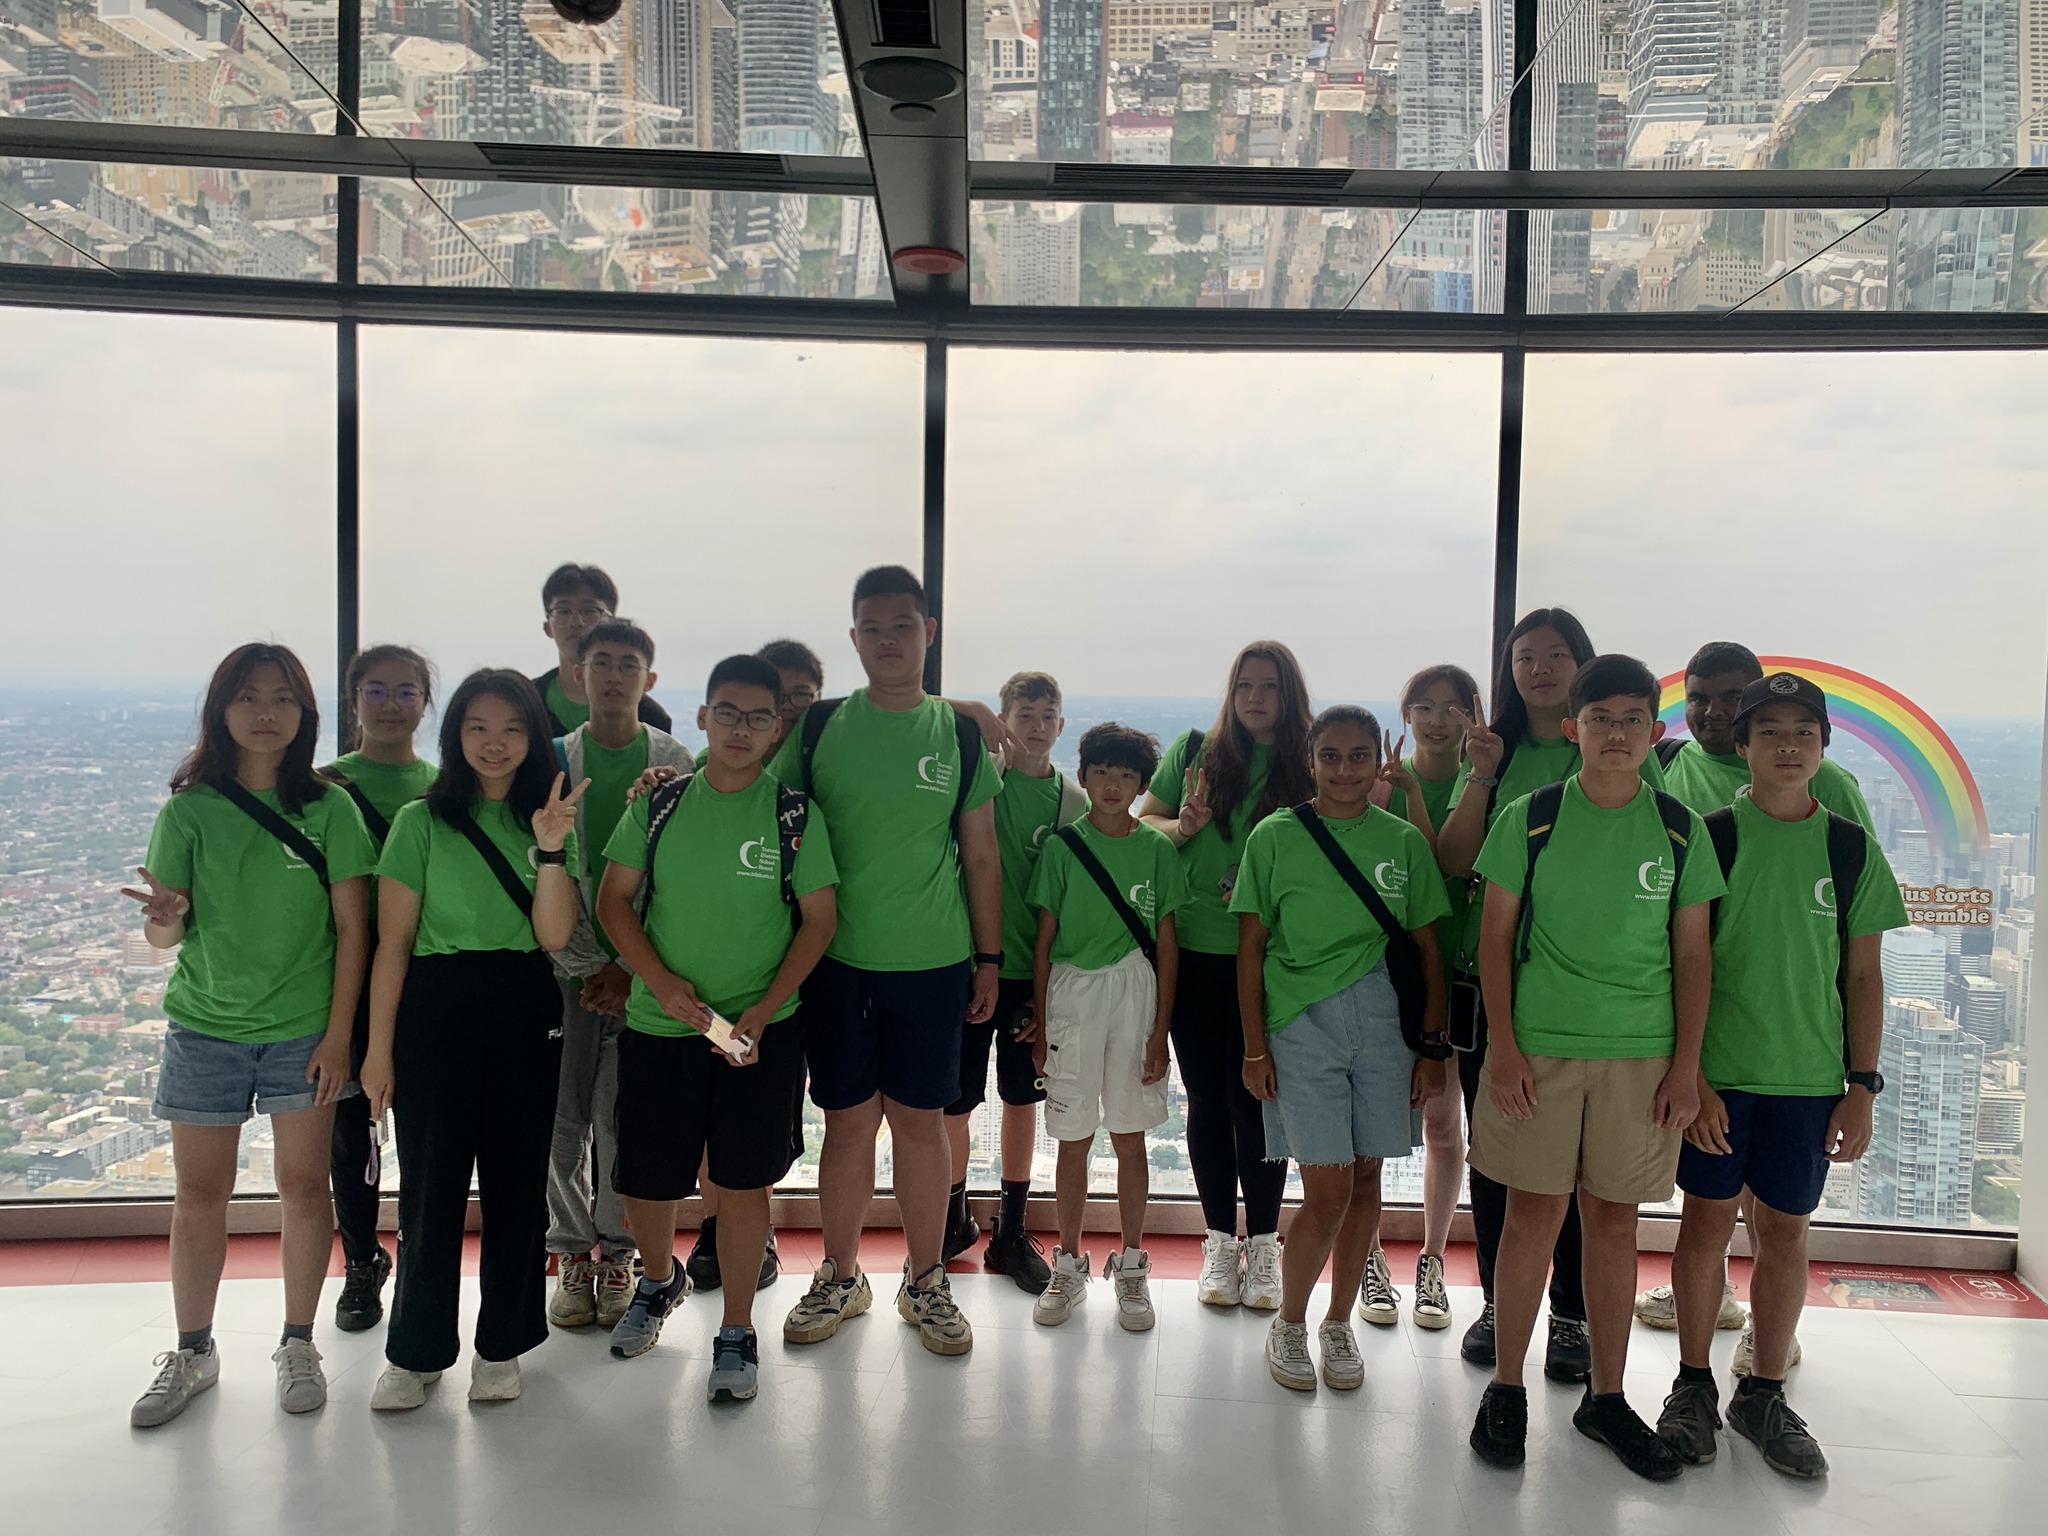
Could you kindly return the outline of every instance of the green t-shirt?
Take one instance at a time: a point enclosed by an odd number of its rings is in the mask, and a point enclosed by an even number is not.
[[[1029,900],[1033,873],[1057,823],[1061,797],[1061,777],[1057,771],[1043,779],[1031,778],[1014,769],[1004,774],[994,813],[1003,874],[1002,912],[1003,932],[1001,976],[1013,979],[1032,978],[1037,927],[1036,913]]]
[[[423,796],[439,771],[433,763],[418,759],[401,767],[372,761],[359,753],[349,753],[338,758],[330,767],[353,783],[382,815],[388,827],[401,805]],[[369,883],[368,914],[373,923],[377,912],[377,884],[373,878]],[[373,847],[381,852],[381,841],[373,831],[370,835]]]
[[[1537,867],[1531,898],[1535,907],[1529,959],[1517,968],[1513,1007],[1515,1040],[1525,1054],[1594,1059],[1650,1058],[1670,1055],[1676,1041],[1669,925],[1673,906],[1688,907],[1720,897],[1726,890],[1700,815],[1689,811],[1691,829],[1682,883],[1673,895],[1674,851],[1647,783],[1622,807],[1607,810],[1588,801],[1575,775],[1568,781],[1556,823]],[[1520,897],[1527,868],[1528,796],[1502,806],[1476,863],[1485,881]]]
[[[1176,938],[1181,948],[1213,954],[1236,954],[1238,926],[1228,907],[1243,851],[1271,771],[1273,749],[1271,744],[1254,744],[1248,794],[1229,818],[1228,839],[1214,820],[1179,848],[1190,901],[1176,920]],[[1190,733],[1183,733],[1169,746],[1150,784],[1150,793],[1158,798],[1169,814],[1178,815],[1182,803]],[[1195,763],[1198,768],[1206,757],[1207,740]]]
[[[655,889],[642,920],[650,942],[672,973],[692,983],[701,1000],[733,1022],[764,995],[787,954],[793,934],[792,915],[782,896],[777,781],[763,773],[744,790],[724,795],[699,775],[684,790],[658,844]],[[838,883],[826,820],[814,814],[808,820],[792,870],[793,892],[799,897]],[[644,871],[651,799],[643,796],[628,806],[603,852],[606,860]],[[643,980],[635,976],[628,1004],[627,1025],[646,1034],[675,1037],[699,1032],[667,1015]],[[794,994],[774,1018],[784,1019],[797,1009]]]
[[[539,947],[529,918],[520,911],[479,852],[460,831],[433,814],[423,800],[400,808],[378,866],[378,875],[399,881],[420,896],[420,913],[412,951],[415,956],[491,950],[533,951]],[[538,849],[530,830],[516,820],[508,802],[478,799],[471,815],[530,890],[536,882]],[[577,845],[573,832],[564,843],[571,877],[579,870]]]
[[[1738,754],[1710,755],[1694,740],[1686,740],[1665,771],[1665,790],[1701,814],[1732,804],[1752,778],[1749,764]],[[1823,758],[1809,787],[1822,806],[1869,829],[1875,824],[1855,776],[1839,764]]]
[[[1843,1009],[1837,982],[1839,947],[1835,893],[1829,881],[1826,816],[1818,812],[1798,822],[1782,822],[1759,810],[1745,792],[1733,801],[1737,833],[1736,858],[1715,916],[1713,984],[1701,1066],[1712,1087],[1775,1095],[1830,1096],[1844,1092]],[[1897,883],[1875,839],[1866,832],[1867,857],[1848,909],[1848,932],[1856,938],[1906,926],[1908,918]]]
[[[1548,741],[1526,736],[1509,760],[1493,799],[1486,830],[1490,833],[1505,806],[1547,784],[1559,781],[1577,772],[1582,762],[1577,746],[1562,738]],[[1483,898],[1468,885],[1468,897],[1458,943],[1454,946],[1453,970],[1476,979]],[[1486,786],[1468,785],[1462,770],[1456,777],[1446,803],[1445,816],[1461,802],[1468,788],[1474,793],[1486,794]]]
[[[1230,906],[1233,913],[1253,913],[1270,930],[1263,971],[1268,1032],[1285,1028],[1311,1005],[1342,992],[1377,965],[1388,947],[1385,933],[1290,808],[1271,815],[1249,834]],[[1402,927],[1410,931],[1446,917],[1449,907],[1433,853],[1420,831],[1402,818],[1373,806],[1357,817],[1324,820],[1345,856],[1370,880]]]
[[[256,1045],[296,1039],[326,1030],[332,1003],[336,946],[330,897],[311,866],[214,789],[202,785],[174,794],[157,815],[144,864],[162,885],[191,893],[186,933],[165,991],[165,1011],[174,1021],[201,1034]],[[366,876],[375,868],[376,852],[355,803],[337,786],[328,786],[301,814],[292,815],[274,791],[256,791],[256,798],[301,829],[326,860],[331,883]]]
[[[1447,914],[1437,925],[1437,936],[1446,967],[1454,965],[1463,937],[1470,900],[1467,877],[1444,877],[1443,883],[1447,904]],[[1423,779],[1411,757],[1405,763],[1420,785],[1420,799],[1429,816],[1433,833],[1440,833],[1451,806],[1451,802],[1464,771],[1463,762],[1449,777],[1439,780]],[[1395,789],[1390,797],[1388,809],[1397,816],[1414,824],[1416,820],[1408,804],[1407,790]]]
[[[975,751],[972,764],[961,765],[952,707],[931,695],[910,711],[885,711],[872,706],[864,689],[853,692],[832,715],[818,743],[813,761],[812,806],[830,827],[839,880],[837,929],[828,953],[844,964],[875,971],[927,970],[962,963],[974,952],[967,903],[951,825],[961,771],[972,772],[965,809],[970,811],[994,799],[1000,787],[997,771],[985,752]],[[802,785],[801,730],[791,729],[770,770],[785,783]]]
[[[1097,971],[1118,963],[1139,945],[1098,885],[1061,838],[1047,834],[1033,875],[1028,899],[1032,911],[1051,910],[1059,924],[1050,955],[1052,962]],[[1185,908],[1189,898],[1178,852],[1163,832],[1139,822],[1128,836],[1111,838],[1085,817],[1073,825],[1155,940],[1160,920]]]
[[[549,679],[544,695],[544,701],[548,709],[567,731],[573,731],[587,722],[590,714],[589,704],[572,702],[563,691],[558,673]]]
[[[627,808],[627,792],[648,767],[649,739],[645,725],[639,728],[633,741],[624,748],[611,749],[594,740],[586,729],[583,738],[583,768],[591,784],[582,801],[584,837],[588,848],[606,849]],[[617,951],[592,913],[592,929],[606,954],[616,958]]]

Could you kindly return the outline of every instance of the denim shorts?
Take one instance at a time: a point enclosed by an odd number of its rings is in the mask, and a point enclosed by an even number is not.
[[[1312,1165],[1343,1165],[1359,1158],[1400,1158],[1422,1143],[1422,1109],[1409,1104],[1416,1054],[1408,1049],[1401,1031],[1398,1002],[1383,961],[1342,992],[1311,1005],[1302,1015],[1267,1037],[1277,1083],[1277,1100],[1262,1104],[1267,1156]]]
[[[159,1120],[196,1125],[227,1126],[243,1124],[254,1113],[272,1115],[314,1108],[316,1089],[305,1077],[307,1064],[325,1036],[323,1032],[279,1042],[248,1043],[225,1040],[171,1022],[166,1034],[153,1112]],[[348,1097],[361,1091],[352,1080],[341,1096]]]

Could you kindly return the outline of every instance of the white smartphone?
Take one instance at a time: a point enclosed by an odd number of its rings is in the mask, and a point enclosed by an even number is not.
[[[749,1037],[738,1032],[732,1023],[706,1004],[705,1011],[709,1020],[703,1032],[713,1045],[736,1063],[743,1063],[754,1044]]]

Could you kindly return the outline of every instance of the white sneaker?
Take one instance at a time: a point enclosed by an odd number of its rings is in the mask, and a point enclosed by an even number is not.
[[[1677,1328],[1674,1291],[1672,1285],[1666,1284],[1644,1291],[1635,1298],[1634,1313],[1637,1320],[1654,1329],[1673,1331]],[[1748,1323],[1748,1312],[1734,1296],[1731,1283],[1724,1283],[1724,1291],[1716,1323],[1717,1329],[1730,1330],[1745,1328]]]
[[[1034,1300],[1033,1321],[1044,1326],[1057,1326],[1066,1322],[1085,1301],[1090,1274],[1090,1256],[1084,1252],[1077,1256],[1055,1246],[1051,1277],[1046,1289]]]
[[[471,1380],[467,1398],[472,1402],[493,1402],[515,1400],[521,1395],[520,1365],[517,1358],[495,1362],[486,1360],[480,1356],[473,1356]]]
[[[1231,1234],[1211,1229],[1205,1235],[1203,1250],[1204,1265],[1198,1282],[1198,1300],[1205,1305],[1217,1307],[1237,1307],[1242,1299],[1243,1244]]]
[[[917,1328],[923,1348],[942,1356],[961,1356],[971,1351],[973,1341],[972,1327],[960,1311],[951,1293],[949,1280],[942,1264],[933,1264],[922,1274],[912,1278],[907,1259],[897,1297],[898,1312],[903,1319]]]
[[[443,1374],[439,1371],[420,1373],[388,1363],[376,1383],[371,1401],[371,1409],[380,1412],[409,1411],[423,1406],[426,1400],[426,1388],[437,1382]]]
[[[1120,1255],[1112,1255],[1106,1262],[1105,1274],[1112,1282],[1118,1309],[1118,1324],[1126,1331],[1139,1332],[1148,1331],[1155,1326],[1156,1316],[1149,1293],[1149,1254],[1146,1250],[1125,1248]]]
[[[557,1254],[557,1285],[547,1307],[550,1323],[565,1328],[578,1328],[597,1322],[598,1308],[594,1285],[594,1266],[588,1254],[564,1254]]]
[[[1349,1322],[1333,1318],[1325,1321],[1319,1328],[1319,1341],[1322,1353],[1322,1379],[1332,1390],[1349,1391],[1362,1387],[1365,1377],[1365,1367]]]
[[[1754,1327],[1751,1323],[1745,1327],[1738,1341],[1730,1368],[1732,1376],[1747,1377],[1754,1373]],[[1803,1353],[1796,1333],[1787,1352],[1786,1367],[1788,1371],[1800,1364]]]
[[[835,1260],[827,1257],[819,1267],[809,1288],[787,1316],[784,1326],[784,1338],[788,1343],[805,1344],[820,1342],[833,1336],[842,1322],[866,1313],[872,1305],[872,1290],[865,1274],[857,1271],[849,1278],[840,1278]]]
[[[1398,1324],[1400,1293],[1392,1283],[1390,1270],[1383,1249],[1376,1247],[1370,1253],[1362,1284],[1358,1311],[1362,1320],[1375,1326],[1390,1327]]]
[[[1315,1392],[1317,1383],[1317,1373],[1307,1342],[1306,1324],[1289,1322],[1276,1317],[1270,1326],[1266,1350],[1269,1372],[1278,1384],[1296,1391]]]
[[[160,1368],[151,1385],[131,1408],[131,1426],[139,1428],[156,1427],[179,1415],[197,1395],[217,1384],[220,1369],[218,1347],[213,1345],[203,1353],[191,1350],[175,1350],[159,1355],[154,1363]]]
[[[1418,1261],[1412,1318],[1418,1327],[1431,1330],[1440,1330],[1448,1327],[1452,1320],[1451,1306],[1444,1278],[1442,1258],[1435,1255],[1423,1255]]]
[[[601,1256],[591,1267],[594,1314],[597,1325],[608,1330],[616,1326],[632,1302],[637,1281],[632,1269],[630,1252],[611,1256]]]
[[[1281,1245],[1277,1234],[1263,1234],[1249,1238],[1245,1246],[1245,1270],[1241,1300],[1244,1306],[1257,1310],[1278,1311],[1282,1295],[1281,1262]]]
[[[290,1338],[283,1341],[272,1356],[276,1369],[279,1405],[284,1412],[295,1414],[306,1413],[323,1407],[327,1400],[327,1384],[318,1350],[309,1339]]]

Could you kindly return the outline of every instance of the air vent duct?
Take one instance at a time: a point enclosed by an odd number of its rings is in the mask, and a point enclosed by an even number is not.
[[[935,49],[939,46],[934,11],[934,0],[873,0],[872,7],[876,42],[880,47],[890,49]]]

